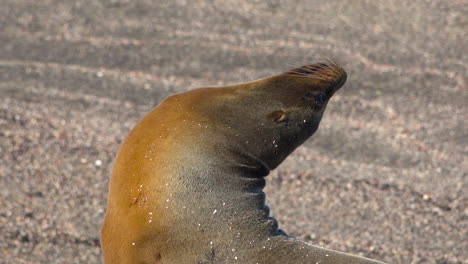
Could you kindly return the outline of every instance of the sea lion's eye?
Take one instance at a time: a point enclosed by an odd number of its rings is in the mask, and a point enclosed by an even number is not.
[[[279,123],[287,120],[287,116],[285,112],[281,110],[280,111],[276,111],[271,113],[270,116],[271,119],[275,122]]]
[[[322,104],[326,103],[327,99],[325,94],[321,92],[316,92],[308,91],[303,97],[304,99],[313,100],[314,100],[316,104],[322,105]]]

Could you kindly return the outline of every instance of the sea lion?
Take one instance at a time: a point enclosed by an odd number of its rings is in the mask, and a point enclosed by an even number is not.
[[[333,62],[306,65],[278,75],[252,82],[223,87],[197,89],[169,97],[155,108],[138,123],[122,144],[116,158],[111,177],[107,211],[101,234],[101,240],[105,263],[167,263],[171,264],[202,263],[318,263],[325,264],[382,263],[367,259],[317,247],[290,236],[278,228],[276,220],[269,216],[269,208],[265,205],[264,178],[292,152],[316,131],[329,99],[346,81],[347,73]]]

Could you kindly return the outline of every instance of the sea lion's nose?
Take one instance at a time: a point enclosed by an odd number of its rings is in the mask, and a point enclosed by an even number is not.
[[[331,82],[331,90],[332,94],[342,87],[346,81],[347,79],[347,74],[344,69],[339,66],[335,64],[331,65],[322,63],[318,63],[314,65],[314,66],[318,68],[316,75],[324,79],[329,82]]]
[[[334,87],[334,91],[336,91],[342,87],[346,81],[347,79],[347,73],[342,69],[341,68],[341,73],[335,82],[337,84],[333,85],[336,87]]]

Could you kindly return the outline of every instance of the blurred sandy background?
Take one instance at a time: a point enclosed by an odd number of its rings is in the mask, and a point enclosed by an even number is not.
[[[303,61],[314,56],[336,59],[348,72],[348,82],[330,103],[318,133],[267,178],[268,203],[283,229],[314,244],[395,263],[428,263],[443,264],[468,263],[468,127],[467,123],[468,1],[431,1],[415,0],[387,1],[298,1],[276,0],[269,1],[107,0],[0,0],[0,263],[102,263],[99,242],[99,232],[104,213],[110,168],[120,142],[141,117],[168,95],[203,86],[225,85],[257,79],[290,67],[292,61]]]

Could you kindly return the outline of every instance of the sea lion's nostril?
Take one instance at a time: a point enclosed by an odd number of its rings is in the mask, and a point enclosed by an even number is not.
[[[326,103],[327,99],[327,97],[324,93],[320,92],[312,91],[310,91],[305,94],[304,94],[303,98],[309,100],[314,100],[315,103],[320,105]]]

